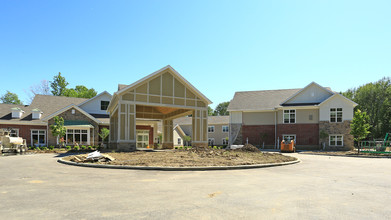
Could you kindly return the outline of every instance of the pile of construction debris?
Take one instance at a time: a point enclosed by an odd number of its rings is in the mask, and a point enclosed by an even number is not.
[[[93,151],[95,152],[89,153],[88,155],[82,154],[84,155],[77,155],[71,156],[69,160],[73,162],[80,163],[85,163],[104,162],[109,162],[114,160],[116,159],[106,154],[102,154],[98,151]]]
[[[251,144],[245,144],[243,147],[239,148],[233,149],[233,151],[251,152],[260,152],[260,150],[256,147]]]

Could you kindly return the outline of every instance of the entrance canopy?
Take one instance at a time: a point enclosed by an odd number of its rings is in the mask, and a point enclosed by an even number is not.
[[[162,121],[163,129],[163,148],[173,148],[173,119],[191,114],[193,125],[193,145],[198,145],[206,146],[208,138],[207,135],[207,108],[212,102],[207,98],[170,66],[167,66],[132,84],[121,89],[113,95],[112,99],[108,108],[110,115],[110,139],[111,147],[123,150],[134,150],[136,146],[136,119],[157,119]]]

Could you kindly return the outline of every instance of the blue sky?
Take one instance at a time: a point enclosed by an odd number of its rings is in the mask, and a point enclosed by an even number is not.
[[[167,65],[171,66],[214,102],[212,108],[222,101],[229,101],[237,91],[295,88],[301,88],[313,81],[337,91],[342,91],[391,75],[391,1],[261,1],[147,1],[17,1],[5,0],[0,3],[0,72],[1,79],[0,96],[8,90],[17,94],[26,103],[28,88],[44,79],[50,80],[60,71],[72,87],[82,84],[99,92],[106,90],[111,93],[116,91],[118,83],[129,84]]]

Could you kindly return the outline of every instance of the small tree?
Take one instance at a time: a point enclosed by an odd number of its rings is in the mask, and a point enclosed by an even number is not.
[[[329,138],[329,134],[324,130],[321,130],[319,134],[319,135],[321,142],[321,148],[322,146],[324,151],[325,149],[325,140],[328,136]]]
[[[100,136],[102,140],[101,145],[103,149],[103,144],[106,139],[107,141],[108,135],[109,137],[110,130],[106,128],[102,128],[99,134],[98,135]]]
[[[191,137],[189,136],[184,136],[183,139],[186,144],[185,146],[188,146],[190,141],[191,141]]]
[[[17,104],[22,105],[22,102],[19,100],[18,95],[9,91],[7,91],[4,95],[0,97],[0,101],[5,104]]]
[[[58,138],[61,146],[64,144],[64,137],[66,133],[66,128],[64,126],[64,119],[62,117],[56,116],[54,118],[55,123],[54,124],[50,126],[52,134]]]
[[[351,126],[351,130],[350,135],[351,133],[354,137],[354,140],[358,142],[358,155],[360,152],[360,146],[359,141],[366,138],[370,131],[369,132],[370,126],[368,122],[369,120],[368,114],[367,116],[366,112],[362,112],[359,110],[357,110],[354,114],[353,120]]]

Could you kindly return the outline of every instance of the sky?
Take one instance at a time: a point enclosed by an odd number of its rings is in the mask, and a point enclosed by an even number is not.
[[[39,1],[0,0],[0,96],[8,91],[15,92],[24,103],[28,102],[28,91],[31,86],[39,84],[41,80],[52,80],[60,71],[69,83],[70,89],[80,84],[99,92],[107,91],[114,94],[119,84],[130,84],[169,64],[213,102],[212,108],[222,102],[231,100],[237,91],[302,88],[314,81],[323,86],[330,87],[335,91],[344,91],[391,75],[391,1],[348,1],[338,0],[334,1],[316,0],[302,1],[282,0],[264,1],[217,1],[182,1],[157,0],[131,1],[87,1]]]

